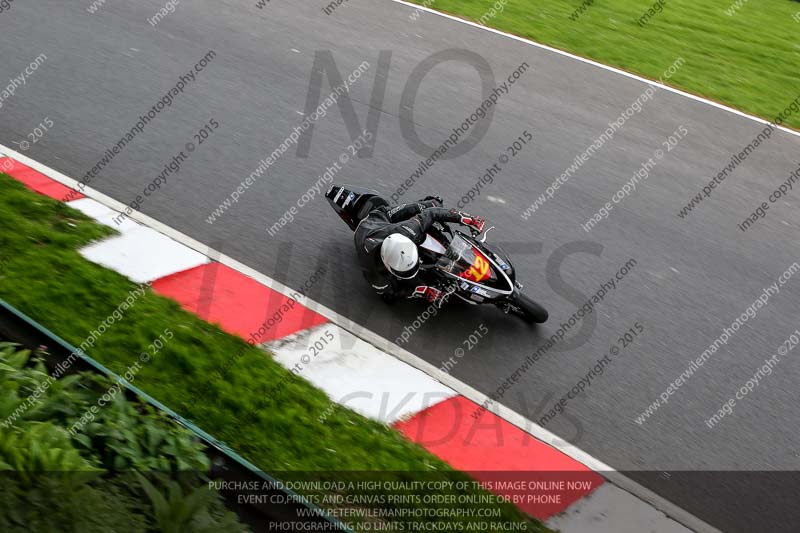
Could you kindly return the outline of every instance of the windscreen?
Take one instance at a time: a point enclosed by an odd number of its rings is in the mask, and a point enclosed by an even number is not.
[[[470,243],[458,234],[456,234],[451,241],[445,253],[437,263],[437,268],[445,271],[462,278],[475,282],[486,283],[496,277],[487,258]]]

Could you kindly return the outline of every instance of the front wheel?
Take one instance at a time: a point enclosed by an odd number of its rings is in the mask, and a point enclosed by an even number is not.
[[[542,323],[546,322],[549,316],[547,310],[530,298],[520,292],[516,292],[509,297],[509,311],[519,316],[528,323]]]

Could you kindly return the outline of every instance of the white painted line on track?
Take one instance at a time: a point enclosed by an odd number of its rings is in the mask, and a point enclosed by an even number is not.
[[[408,2],[404,0],[389,0],[416,10],[420,10],[505,37],[567,57],[645,83],[714,107],[760,123],[764,125],[769,124],[769,121],[703,97],[669,86],[657,81],[646,78],[618,68],[614,67],[556,48],[496,29],[462,18],[438,11],[432,8]],[[777,129],[796,136],[800,138],[800,132],[783,126],[778,126]]]
[[[647,488],[621,474],[608,465],[509,408],[491,401],[486,409],[601,475],[610,482],[629,492],[690,529],[699,533],[723,533]],[[363,340],[421,371],[475,403],[481,405],[488,401],[489,397],[471,386],[444,372],[424,360],[346,317],[303,295],[296,295],[297,301]],[[228,256],[221,253],[141,212],[135,211],[129,217],[200,253],[214,258],[219,262],[239,272],[288,297],[297,292],[293,289]],[[76,188],[78,181],[11,149],[0,144],[0,152],[68,187]],[[89,187],[81,191],[86,196],[104,204],[111,209],[123,212],[127,205]]]

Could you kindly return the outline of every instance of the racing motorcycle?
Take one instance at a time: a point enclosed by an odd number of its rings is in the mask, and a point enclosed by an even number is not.
[[[420,278],[428,285],[440,288],[444,294],[443,302],[452,294],[470,304],[493,304],[505,312],[517,315],[529,323],[545,323],[549,314],[544,308],[521,292],[522,284],[516,281],[515,270],[508,257],[500,248],[486,244],[486,236],[495,226],[487,228],[479,240],[481,233],[470,227],[470,235],[451,228],[448,223],[435,222],[420,247]],[[376,191],[347,185],[343,186],[334,185],[326,192],[326,199],[342,220],[354,231],[362,220],[373,210],[390,204]]]

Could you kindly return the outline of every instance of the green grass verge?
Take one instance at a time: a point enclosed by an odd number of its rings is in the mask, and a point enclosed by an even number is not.
[[[502,10],[492,18],[483,18],[486,25],[639,74],[655,80],[680,56],[687,61],[669,81],[671,85],[771,120],[800,95],[800,87],[797,82],[800,69],[800,24],[792,19],[795,14],[800,21],[800,3],[790,0],[763,0],[747,2],[731,16],[725,14],[735,0],[663,0],[663,12],[656,13],[642,26],[637,22],[656,2],[645,0],[596,0],[574,20],[569,19],[582,4],[584,0],[508,0]],[[416,0],[411,1],[474,21],[479,21],[496,5],[502,5],[502,0]],[[784,124],[800,130],[800,113],[793,113]]]
[[[122,374],[167,326],[176,336],[136,374],[134,384],[221,440],[266,472],[293,471],[301,472],[368,471],[392,472],[388,479],[414,479],[415,473],[429,473],[425,478],[467,479],[464,474],[454,473],[450,467],[392,429],[343,408],[334,409],[323,425],[316,419],[331,406],[326,395],[301,378],[294,378],[262,351],[181,309],[176,302],[148,291],[87,352],[115,372]],[[77,250],[84,245],[112,234],[113,230],[100,225],[65,205],[34,193],[6,175],[0,174],[0,296],[77,347],[126,297],[136,285],[120,275],[81,258]],[[550,531],[506,503],[493,503],[503,522],[527,522],[528,531]],[[213,380],[205,396],[192,402],[194,391],[201,390],[219,369],[231,366],[224,379]],[[266,408],[261,408],[262,393],[284,382],[281,395]],[[234,354],[239,357],[232,366],[227,363]],[[253,416],[244,420],[240,415],[253,411]],[[460,517],[440,519],[446,522],[459,521]]]

